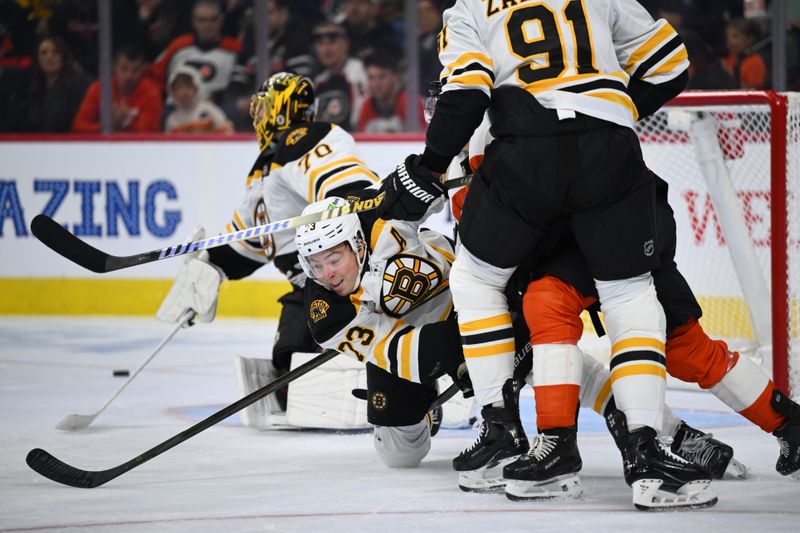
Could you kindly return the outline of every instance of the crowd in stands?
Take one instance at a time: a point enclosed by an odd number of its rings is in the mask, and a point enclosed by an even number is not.
[[[250,94],[258,86],[254,0],[115,0],[111,3],[113,44],[112,119],[114,132],[223,133],[252,130],[248,109]],[[318,116],[350,131],[395,132],[407,130],[404,43],[404,0],[266,0],[269,72],[285,70],[307,75],[316,82]],[[98,13],[96,0],[0,0],[0,132],[100,132],[100,86],[98,80]],[[684,38],[691,61],[689,89],[770,88],[771,79],[771,43],[768,17],[743,19],[743,0],[639,0],[655,18],[667,18]],[[437,57],[437,37],[442,24],[442,0],[415,0],[418,14],[419,70],[418,93],[424,97],[429,82],[438,78],[442,70]],[[787,2],[787,58],[789,90],[800,90],[800,2]],[[419,129],[425,129],[419,102]]]

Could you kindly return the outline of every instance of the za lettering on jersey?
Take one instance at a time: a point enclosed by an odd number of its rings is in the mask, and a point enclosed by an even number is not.
[[[523,88],[532,93],[543,106],[552,109],[569,109],[629,127],[638,119],[638,112],[626,90],[631,77],[656,84],[672,80],[688,67],[688,55],[677,32],[663,19],[655,23],[645,9],[637,4],[623,4],[610,0],[546,0],[537,2],[517,0],[488,0],[484,2],[456,2],[444,12],[444,26],[439,38],[441,63],[445,66],[442,77],[443,91],[473,89],[489,94],[494,87],[510,85]]]

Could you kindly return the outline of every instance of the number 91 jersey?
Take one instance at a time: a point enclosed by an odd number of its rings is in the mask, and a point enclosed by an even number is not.
[[[441,76],[444,91],[471,89],[490,94],[492,88],[508,85],[521,87],[533,94],[543,106],[552,109],[568,109],[629,127],[638,119],[638,112],[626,90],[631,77],[653,84],[671,81],[688,67],[687,53],[679,36],[666,20],[654,21],[646,10],[634,0],[451,0],[444,13],[443,28],[439,36],[439,58],[444,67]]]

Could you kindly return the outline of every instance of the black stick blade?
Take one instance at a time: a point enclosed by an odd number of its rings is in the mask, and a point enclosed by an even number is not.
[[[26,462],[30,468],[45,477],[59,483],[70,486],[81,488],[94,488],[117,476],[109,475],[109,471],[101,471],[97,472],[82,470],[69,465],[56,458],[46,451],[42,449],[37,448],[30,451],[26,458]]]
[[[52,219],[44,215],[38,215],[31,221],[31,231],[37,239],[60,255],[85,268],[97,273],[107,273],[106,261],[109,255],[91,246],[74,235]]]

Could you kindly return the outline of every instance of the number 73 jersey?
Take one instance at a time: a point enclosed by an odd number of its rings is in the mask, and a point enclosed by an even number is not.
[[[632,77],[654,85],[672,80],[688,68],[687,50],[673,27],[665,20],[654,21],[643,7],[633,0],[450,0],[451,7],[445,9],[443,29],[439,36],[439,58],[444,68],[441,75],[444,91],[471,89],[490,93],[492,88],[509,85],[521,87],[533,94],[543,106],[552,109],[569,109],[631,128],[639,114],[626,89]]]
[[[432,371],[443,358],[449,360],[459,356],[443,345],[442,339],[455,339],[456,352],[460,352],[457,326],[454,320],[446,322],[453,309],[448,285],[449,271],[455,255],[451,243],[436,231],[418,229],[418,224],[399,221],[383,221],[368,212],[360,215],[371,253],[362,273],[360,286],[352,294],[342,297],[316,283],[306,282],[305,301],[309,326],[315,341],[323,347],[335,349],[362,362],[369,362],[404,379],[418,383],[430,381]]]

